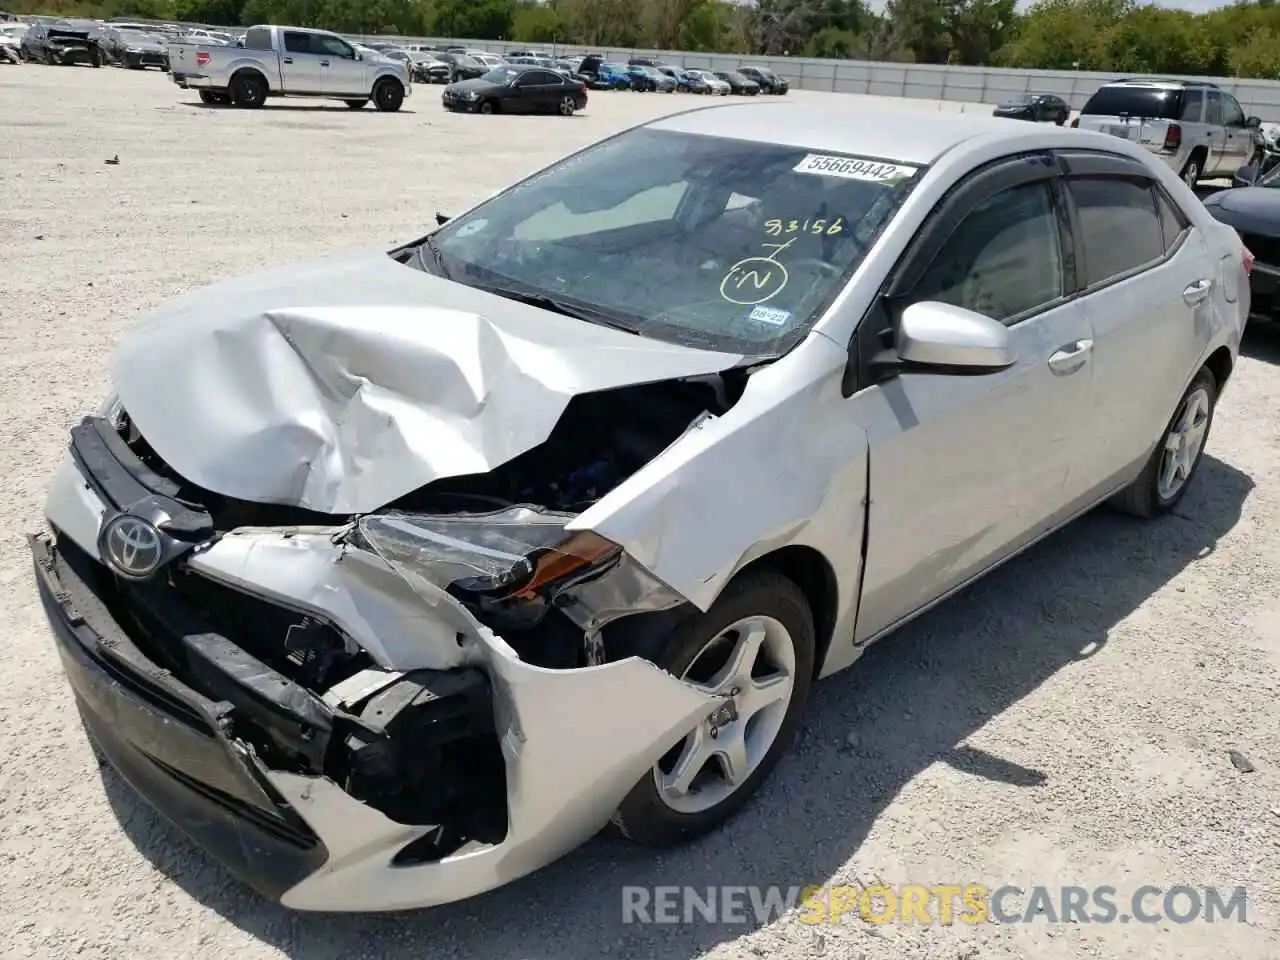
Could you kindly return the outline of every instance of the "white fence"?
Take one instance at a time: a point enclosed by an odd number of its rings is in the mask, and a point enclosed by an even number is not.
[[[1012,96],[1027,92],[1054,93],[1064,98],[1077,111],[1101,84],[1126,75],[1110,73],[905,64],[796,57],[765,57],[597,47],[593,51],[622,62],[634,56],[648,56],[689,67],[724,70],[748,63],[770,67],[800,89],[969,103],[995,104]],[[1247,115],[1257,116],[1267,122],[1280,122],[1280,81],[1182,76],[1178,79],[1210,80],[1235,96]],[[532,48],[558,54],[585,52],[581,45],[517,44],[513,42],[441,38],[415,38],[398,36],[350,35],[353,40],[454,45],[500,53],[519,48]],[[198,24],[174,24],[191,28]]]
[[[1030,91],[1060,95],[1077,111],[1101,84],[1128,75],[1105,73],[905,64],[795,57],[764,57],[615,48],[595,48],[591,50],[624,63],[633,56],[653,56],[671,64],[725,71],[747,63],[769,67],[800,89],[990,104]],[[1280,82],[1223,78],[1182,77],[1186,79],[1211,80],[1238,99],[1247,115],[1255,115],[1266,121],[1280,121]],[[529,47],[550,53],[582,53],[586,48],[575,45],[523,44],[497,41],[371,36],[363,39],[405,43],[449,44],[498,53]]]

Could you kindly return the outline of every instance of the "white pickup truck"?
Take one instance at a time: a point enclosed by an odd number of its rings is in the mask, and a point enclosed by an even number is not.
[[[356,47],[336,34],[326,31],[260,24],[249,28],[240,47],[176,40],[170,47],[171,78],[182,88],[196,90],[204,103],[229,104],[247,108],[261,107],[268,97],[281,96],[337,99],[358,110],[371,100],[380,111],[397,111],[413,90],[405,64]]]

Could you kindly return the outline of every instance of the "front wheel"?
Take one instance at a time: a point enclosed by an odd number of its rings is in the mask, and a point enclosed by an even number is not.
[[[404,87],[397,81],[388,79],[379,81],[373,92],[373,99],[377,110],[385,112],[394,112],[399,110],[404,100]]]
[[[1152,518],[1171,511],[1183,496],[1200,462],[1211,426],[1219,389],[1214,376],[1208,369],[1201,369],[1185,392],[1159,443],[1138,478],[1111,501],[1112,507],[1141,518]]]
[[[494,101],[490,99],[486,99],[478,105],[478,112],[485,115],[492,115],[496,110]]]
[[[806,704],[814,672],[815,636],[812,614],[801,590],[790,580],[769,570],[745,575],[731,583],[706,614],[690,616],[667,635],[637,642],[638,649],[617,651],[627,655],[638,654],[717,699],[704,718],[647,773],[622,802],[612,821],[625,836],[643,845],[666,846],[691,840],[723,825],[750,799],[788,748]]]

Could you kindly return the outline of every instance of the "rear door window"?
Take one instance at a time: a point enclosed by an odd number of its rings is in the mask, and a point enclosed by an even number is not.
[[[1134,178],[1080,177],[1067,181],[1077,209],[1081,241],[1084,251],[1086,287],[1092,288],[1162,259],[1166,249],[1161,217],[1157,209],[1151,182]]]
[[[1123,116],[1148,119],[1175,119],[1180,116],[1183,91],[1167,88],[1116,85],[1102,87],[1090,98],[1081,112],[1085,115],[1104,116]]]
[[[306,33],[290,31],[285,31],[284,36],[284,44],[286,52],[297,54],[308,54],[312,53],[311,35]]]

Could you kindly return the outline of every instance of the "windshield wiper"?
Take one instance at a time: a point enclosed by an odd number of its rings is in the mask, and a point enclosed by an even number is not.
[[[475,288],[504,298],[577,319],[634,334],[640,334],[639,327],[616,314],[581,305],[566,302],[544,294],[523,291],[505,287],[472,282],[467,284]]]

